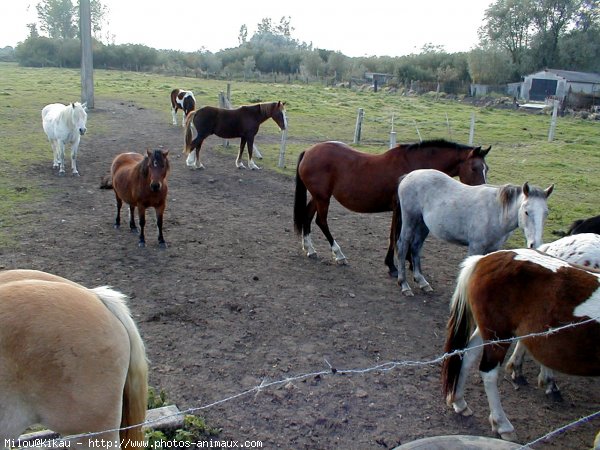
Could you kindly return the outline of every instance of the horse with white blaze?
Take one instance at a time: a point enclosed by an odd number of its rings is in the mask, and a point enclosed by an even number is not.
[[[80,140],[80,136],[84,135],[87,129],[86,127],[87,119],[86,104],[75,102],[68,105],[57,103],[46,105],[41,111],[43,128],[46,134],[52,148],[54,157],[53,164],[53,168],[59,168],[59,175],[65,175],[65,145],[71,145],[71,166],[73,175],[79,175],[76,162]]]

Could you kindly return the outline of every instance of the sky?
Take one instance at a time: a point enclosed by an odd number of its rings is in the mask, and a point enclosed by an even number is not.
[[[217,1],[195,0],[182,0],[170,2],[158,0],[100,0],[108,9],[108,24],[104,24],[104,31],[110,35],[114,44],[141,44],[154,48],[186,51],[207,50],[213,52],[238,46],[240,26],[247,25],[249,39],[263,18],[270,18],[275,26],[282,17],[291,18],[292,38],[311,44],[316,48],[339,51],[349,57],[370,56],[400,56],[420,52],[425,44],[440,45],[448,52],[468,51],[478,45],[477,30],[482,24],[484,13],[493,0],[397,0],[370,3],[363,2],[320,0],[225,0]],[[29,31],[26,24],[37,21],[36,0],[0,0],[0,47],[13,46],[26,39]]]

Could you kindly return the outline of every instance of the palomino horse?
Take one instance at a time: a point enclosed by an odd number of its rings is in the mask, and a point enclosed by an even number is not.
[[[141,424],[145,419],[147,400],[147,377],[148,369],[144,345],[126,303],[126,296],[105,286],[93,289],[89,289],[61,277],[33,270],[12,270],[0,272],[0,393],[2,407],[0,411],[0,443],[14,442],[28,426],[39,423],[65,437],[85,433],[100,433],[93,436],[117,444],[122,441],[124,448],[135,448],[143,443],[144,435],[140,426],[120,431],[115,430]]]
[[[541,245],[538,250],[566,261],[570,263],[595,270],[600,270],[600,235],[593,233],[583,233],[565,237],[553,242]],[[526,384],[522,368],[526,349],[522,342],[518,340],[514,351],[509,360],[506,367],[506,371],[509,372],[512,379],[516,384]],[[538,385],[545,388],[545,393],[555,400],[560,400],[562,396],[558,387],[556,384],[552,370],[542,366],[538,378]]]
[[[493,431],[509,441],[517,438],[514,429],[502,408],[497,384],[499,371],[510,345],[511,338],[519,337],[535,359],[548,368],[577,376],[600,376],[600,349],[597,344],[600,339],[600,275],[532,249],[498,251],[484,256],[479,255],[468,257],[463,263],[452,300],[445,349],[450,355],[443,361],[442,382],[447,401],[457,413],[467,416],[473,414],[463,397],[469,369],[479,360],[479,368],[491,412],[489,418]]]
[[[247,146],[248,156],[248,169],[260,169],[253,161],[253,153],[254,139],[261,124],[270,118],[274,120],[281,130],[287,129],[287,120],[285,112],[285,102],[279,102],[263,103],[247,106],[242,106],[236,109],[227,109],[205,106],[188,115],[186,120],[184,153],[189,154],[185,164],[196,169],[204,167],[200,160],[200,150],[205,139],[213,134],[226,139],[241,137],[239,152],[236,161],[237,168],[245,168],[241,158],[245,146]],[[198,133],[192,141],[192,124]]]
[[[111,171],[112,183],[105,183],[101,187],[114,189],[117,205],[117,213],[114,227],[119,229],[121,220],[121,209],[123,201],[130,205],[130,229],[134,232],[138,231],[135,221],[135,208],[138,207],[140,229],[139,234],[139,247],[145,247],[145,212],[147,208],[155,207],[158,232],[158,241],[161,248],[166,248],[166,243],[163,236],[163,216],[166,205],[168,189],[167,179],[170,171],[170,166],[168,158],[168,150],[148,150],[146,155],[130,152],[117,155],[112,162]]]
[[[59,168],[59,175],[65,175],[65,146],[71,144],[71,166],[73,175],[79,175],[77,168],[76,162],[79,144],[81,135],[85,134],[87,121],[86,104],[81,104],[77,102],[66,105],[58,103],[46,105],[42,110],[42,120],[43,128],[51,145],[54,157],[53,162],[53,168]]]
[[[426,291],[432,291],[431,287],[421,272],[420,254],[424,241],[430,232],[439,239],[468,247],[468,255],[484,254],[500,249],[515,229],[519,226],[524,232],[528,248],[536,248],[542,244],[543,227],[548,213],[547,200],[553,189],[553,184],[545,190],[530,186],[527,182],[521,187],[513,185],[507,185],[499,187],[490,185],[468,186],[439,171],[431,169],[420,169],[412,172],[401,178],[398,188],[398,199],[402,222],[400,236],[397,242],[398,260],[404,262],[410,248],[412,257],[413,275],[420,288]],[[406,279],[405,263],[401,263],[398,272],[398,282],[404,295],[412,297],[413,293]]]
[[[297,166],[294,206],[294,223],[296,232],[302,236],[302,247],[308,257],[316,257],[316,251],[311,240],[311,223],[316,213],[317,217],[315,221],[327,239],[334,257],[339,264],[346,264],[346,258],[329,230],[327,218],[330,201],[332,196],[343,206],[352,211],[362,213],[375,213],[391,211],[396,215],[395,200],[399,177],[415,169],[431,167],[441,170],[452,176],[458,176],[462,182],[469,184],[481,184],[486,182],[487,167],[485,157],[491,148],[483,150],[479,147],[471,147],[441,140],[434,140],[413,144],[401,144],[381,154],[376,155],[360,152],[340,142],[331,141],[320,143],[300,153]],[[396,274],[396,267],[394,263],[394,244],[397,239],[394,219],[390,232],[390,243],[385,260],[391,274]],[[307,190],[312,198],[307,202]]]
[[[171,109],[172,115],[173,125],[177,125],[176,113],[180,110],[182,110],[182,119],[181,126],[184,127],[186,117],[189,113],[195,109],[196,101],[193,92],[180,89],[173,89],[170,95],[171,103]]]

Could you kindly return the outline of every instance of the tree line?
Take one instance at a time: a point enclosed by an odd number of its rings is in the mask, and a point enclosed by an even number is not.
[[[276,79],[325,80],[331,83],[364,79],[365,72],[384,73],[394,75],[398,83],[408,84],[415,81],[462,85],[470,82],[499,85],[520,80],[523,75],[546,68],[593,72],[600,72],[600,0],[497,0],[489,6],[479,29],[479,45],[469,52],[447,53],[442,46],[427,44],[419,53],[399,57],[377,56],[352,58],[335,51],[317,48],[293,38],[292,17],[284,17],[276,24],[269,18],[264,18],[250,38],[245,24],[240,27],[237,47],[213,53],[203,48],[193,53],[173,50],[158,50],[142,45],[127,44],[121,45],[110,44],[110,35],[104,34],[104,23],[110,13],[100,0],[91,0],[94,62],[95,67],[209,77],[256,79]],[[0,60],[14,60],[24,66],[79,67],[81,54],[78,33],[78,5],[69,0],[42,0],[37,4],[38,22],[29,24],[29,37],[14,48],[0,49]]]

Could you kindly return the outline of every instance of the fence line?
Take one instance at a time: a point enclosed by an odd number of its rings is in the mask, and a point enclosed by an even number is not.
[[[533,333],[517,337],[491,341],[469,348],[446,353],[432,359],[421,361],[390,361],[366,368],[344,369],[339,369],[331,365],[328,360],[324,358],[327,369],[306,373],[271,381],[264,380],[258,385],[228,397],[196,407],[189,408],[180,412],[126,427],[68,436],[52,440],[52,442],[61,442],[93,437],[106,433],[114,432],[138,427],[151,425],[158,421],[177,417],[208,409],[248,395],[252,393],[258,393],[263,390],[271,387],[320,376],[332,375],[367,374],[373,372],[387,372],[402,367],[425,366],[438,364],[447,358],[458,355],[462,355],[469,351],[485,347],[487,345],[496,345],[500,343],[511,343],[528,338],[548,336],[569,328],[574,328],[592,322],[598,322],[594,317],[583,321],[564,325],[541,332]],[[555,436],[568,429],[596,418],[600,416],[600,410],[590,415],[572,422],[520,447],[527,448],[534,444]]]

